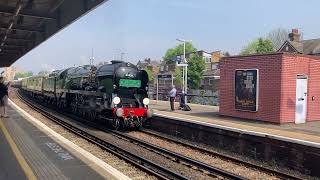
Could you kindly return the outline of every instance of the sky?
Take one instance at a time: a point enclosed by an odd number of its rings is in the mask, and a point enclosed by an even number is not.
[[[26,70],[30,70],[36,73],[43,70],[59,69],[75,65],[88,64],[93,49],[95,63],[116,59],[120,59],[120,54],[124,53],[124,60],[135,63],[146,58],[150,58],[154,60],[160,60],[164,55],[167,49],[178,45],[177,38],[192,40],[193,45],[199,50],[210,52],[219,50],[227,51],[233,55],[239,53],[244,46],[254,39],[265,36],[270,31],[277,28],[283,28],[289,31],[293,28],[298,28],[303,34],[304,39],[320,38],[319,8],[320,4],[319,0],[238,0],[109,0],[55,35],[18,60],[14,65]]]

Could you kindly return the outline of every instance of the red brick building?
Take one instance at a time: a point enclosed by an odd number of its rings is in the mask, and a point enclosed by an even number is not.
[[[276,123],[303,123],[307,121],[313,121],[320,120],[320,57],[296,54],[282,53],[275,53],[273,54],[242,56],[235,56],[223,58],[220,63],[220,114],[222,115],[257,120],[266,121]]]

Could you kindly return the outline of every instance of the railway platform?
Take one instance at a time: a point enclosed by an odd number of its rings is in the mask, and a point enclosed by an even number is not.
[[[243,119],[229,117],[219,116],[219,107],[215,106],[198,105],[194,104],[187,104],[191,107],[192,111],[183,111],[179,110],[171,111],[169,102],[163,101],[151,101],[150,106],[154,111],[154,115],[147,125],[149,129],[172,136],[190,141],[193,143],[199,143],[207,145],[212,148],[243,156],[243,157],[286,168],[291,169],[316,177],[320,177],[319,166],[320,168],[320,122],[315,121],[302,124],[282,124],[282,125]],[[178,109],[178,102],[174,106]]]
[[[91,157],[89,153],[61,136],[50,132],[49,128],[36,119],[28,116],[29,115],[10,101],[8,109],[9,118],[0,118],[0,179],[57,179],[61,180],[66,179],[118,179],[122,177],[125,179],[130,179],[115,169],[99,162],[97,163]]]
[[[199,123],[232,130],[245,132],[252,134],[263,135],[263,134],[280,139],[286,140],[292,142],[296,142],[304,144],[315,145],[316,147],[320,147],[320,121],[308,122],[304,124],[273,124],[259,121],[242,119],[238,118],[218,116],[219,108],[218,106],[213,106],[193,104],[187,104],[191,107],[192,111],[184,111],[178,110],[179,104],[175,102],[175,111],[171,112],[169,102],[165,101],[151,101],[150,105],[156,115],[169,117],[176,120],[182,120],[190,122]]]

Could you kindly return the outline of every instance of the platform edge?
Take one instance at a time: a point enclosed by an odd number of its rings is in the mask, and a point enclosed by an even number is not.
[[[125,180],[129,180],[132,178],[130,178],[119,171],[110,165],[106,163],[92,154],[85,150],[80,147],[62,136],[32,116],[17,105],[11,100],[9,98],[9,105],[21,113],[43,130],[50,134],[55,138],[59,140],[62,143],[68,146],[72,149],[76,151],[81,155],[101,168],[113,176],[117,179]]]
[[[316,148],[320,148],[320,143],[304,140],[287,137],[283,136],[270,134],[266,133],[253,131],[240,129],[238,128],[231,127],[205,122],[189,119],[188,118],[184,119],[177,117],[166,115],[158,113],[154,113],[154,115],[170,119],[177,120],[189,123],[191,122],[197,124],[211,127],[215,128],[219,128],[225,130],[236,132],[238,133],[251,135],[268,138],[293,143],[299,144],[307,146],[315,147]]]

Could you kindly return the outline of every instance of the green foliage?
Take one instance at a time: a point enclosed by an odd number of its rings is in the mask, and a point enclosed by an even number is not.
[[[38,75],[48,75],[49,73],[49,71],[45,70],[41,70],[43,71],[39,71]]]
[[[272,41],[268,39],[264,39],[260,38],[258,40],[258,45],[256,49],[256,52],[259,54],[274,52],[274,47]]]
[[[17,72],[15,75],[14,79],[17,80],[18,78],[22,78],[29,77],[33,75],[33,72],[31,71],[26,71],[24,72]]]
[[[243,55],[247,55],[254,54],[256,53],[256,49],[258,45],[258,40],[253,40],[255,41],[250,42],[247,46],[243,48],[240,54]]]
[[[251,42],[244,48],[242,50],[240,54],[242,55],[259,54],[269,53],[274,52],[274,47],[271,41],[272,40],[260,38]]]
[[[182,71],[181,67],[176,67],[174,77],[176,78],[174,80],[176,88],[177,87],[181,87],[182,83]]]
[[[148,74],[148,78],[149,82],[153,82],[154,78],[153,76],[153,72],[149,69],[146,67],[144,69],[147,73]]]
[[[165,56],[164,55],[164,60],[167,64],[171,64],[176,63],[173,60],[173,58],[179,55],[183,55],[184,51],[184,46],[182,42],[181,44],[180,44],[174,48],[171,48],[167,50]],[[186,53],[196,52],[198,50],[191,44],[193,43],[187,42],[186,43],[186,49],[185,47]]]
[[[200,83],[202,78],[203,73],[205,69],[205,63],[203,59],[203,58],[196,54],[193,54],[189,57],[188,62],[188,84],[191,88],[192,89],[197,89],[200,87]]]

